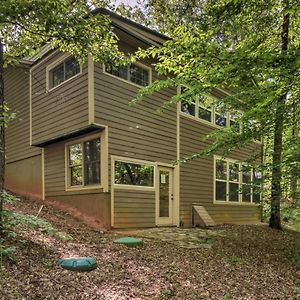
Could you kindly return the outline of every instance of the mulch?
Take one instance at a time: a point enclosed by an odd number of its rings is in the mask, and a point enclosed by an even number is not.
[[[223,232],[214,242],[211,248],[186,249],[165,241],[152,239],[146,240],[142,246],[129,248],[122,245],[114,244],[113,240],[119,237],[121,233],[100,231],[88,227],[68,214],[49,206],[45,206],[40,216],[49,221],[61,232],[60,236],[50,236],[38,230],[20,228],[16,229],[18,237],[6,237],[5,244],[18,247],[16,252],[8,257],[3,257],[0,270],[0,299],[56,299],[73,300],[88,299],[112,300],[131,299],[180,299],[184,300],[195,299],[227,300],[234,299],[255,299],[259,300],[270,299],[300,299],[300,270],[295,262],[296,255],[299,255],[299,245],[300,235],[294,232],[273,230],[266,226],[221,226],[216,229]],[[98,261],[98,268],[90,272],[77,272],[64,270],[57,264],[58,258],[72,256],[92,256]],[[8,209],[36,215],[42,203],[29,200],[22,200],[10,205]]]

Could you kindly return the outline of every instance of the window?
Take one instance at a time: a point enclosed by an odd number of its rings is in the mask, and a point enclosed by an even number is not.
[[[216,160],[216,171],[215,169],[216,177],[216,200],[225,201],[227,200],[227,162],[222,160]]]
[[[261,182],[262,177],[260,172],[250,166],[230,160],[226,160],[217,158],[215,160],[215,200],[219,202],[244,203],[259,203],[261,195],[260,196]]]
[[[252,180],[253,186],[253,202],[255,203],[259,203],[261,199],[260,187],[261,187],[262,176],[261,172],[255,169],[253,169],[253,182]]]
[[[228,200],[232,202],[238,202],[239,200],[239,164],[235,163],[229,162],[229,185],[229,191]]]
[[[193,102],[189,104],[185,103],[182,103],[181,106],[181,111],[188,115],[195,116],[196,116],[196,106],[195,102]]]
[[[115,184],[128,185],[142,186],[147,187],[154,187],[154,166],[146,164],[141,164],[122,161],[115,161],[115,175],[114,182]]]
[[[224,112],[219,110],[214,103],[214,100],[209,97],[201,96],[191,102],[187,100],[187,101],[181,100],[181,112],[187,115],[195,117],[197,119],[203,120],[212,124],[223,127],[234,126],[238,126],[237,121],[239,114],[231,112]],[[182,92],[184,88],[181,88]]]
[[[55,87],[68,80],[81,72],[80,66],[79,64],[74,57],[72,57],[67,59],[61,63],[57,65],[52,69],[49,72],[49,87],[50,89]]]
[[[132,63],[126,66],[120,66],[106,65],[105,67],[105,71],[110,74],[125,80],[136,84],[140,86],[146,86],[150,84],[151,79],[151,75],[150,68],[149,68],[140,64]]]
[[[186,114],[209,122],[212,122],[212,117],[213,113],[212,110],[213,104],[211,99],[206,97],[198,97],[197,99],[193,101],[188,103],[186,100],[186,102],[182,101],[181,104],[181,111]]]
[[[199,112],[198,114],[199,118],[209,122],[211,122],[212,116],[212,112],[211,110],[201,106],[198,107],[198,112]]]
[[[227,125],[227,113],[223,113],[219,112],[215,109],[215,125],[221,126],[222,127],[226,127]]]
[[[71,187],[78,187],[96,185],[100,185],[100,150],[100,138],[95,139],[79,143],[75,143],[67,147],[68,153],[68,185]]]
[[[250,167],[246,165],[242,165],[242,198],[244,202],[251,202],[251,167]]]

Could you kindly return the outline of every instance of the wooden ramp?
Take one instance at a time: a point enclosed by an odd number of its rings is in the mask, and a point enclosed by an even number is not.
[[[196,226],[197,220],[198,219],[200,218],[200,223],[205,226],[214,226],[216,225],[214,221],[211,217],[207,211],[204,206],[197,205],[193,205],[192,208],[192,220],[193,226]]]

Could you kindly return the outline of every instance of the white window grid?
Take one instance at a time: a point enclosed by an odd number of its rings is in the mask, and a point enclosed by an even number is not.
[[[247,164],[233,160],[221,158],[222,157],[215,157],[214,162],[214,201],[218,203],[233,203],[252,204],[256,204],[253,200],[253,173],[254,167],[249,167],[250,171],[250,183],[248,184],[250,187],[250,201],[243,201],[242,186],[247,184],[243,183],[243,177],[242,166],[247,166]],[[232,164],[238,164],[238,171],[239,169],[238,177],[238,190],[239,192],[238,197],[238,201],[230,201],[229,184],[232,183],[237,183],[236,181],[230,181],[229,178],[229,165]],[[217,181],[222,182],[226,182],[226,201],[217,199],[216,196],[216,183]],[[224,179],[217,179],[216,176],[216,162],[219,160],[224,161],[226,164],[226,180]]]

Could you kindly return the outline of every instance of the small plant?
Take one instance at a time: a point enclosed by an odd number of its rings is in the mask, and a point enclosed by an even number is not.
[[[300,291],[300,284],[299,279],[295,281],[294,284],[293,290],[295,293],[299,293]],[[297,299],[297,298],[296,296],[293,300]]]
[[[56,232],[55,236],[56,234],[56,238],[57,237],[63,241],[69,241],[73,240],[73,237],[65,232]]]
[[[160,300],[164,300],[169,299],[174,296],[174,291],[170,289],[166,289],[162,291],[158,299]]]
[[[223,296],[220,300],[232,300],[232,297],[229,295],[227,294]]]
[[[32,215],[18,213],[13,211],[4,210],[1,212],[3,223],[3,232],[7,237],[12,238],[16,238],[17,235],[16,230],[18,228],[22,230],[26,230],[31,229],[36,230],[51,236],[55,236],[62,240],[67,241],[73,238],[65,232],[60,232],[53,227],[51,223],[46,220],[36,216]],[[0,240],[0,255],[1,261],[4,256],[10,256],[16,249],[16,247],[4,246],[3,243],[4,240]],[[11,204],[15,201],[21,200],[14,196],[4,191],[2,194],[5,203]]]
[[[295,246],[295,250],[294,255],[293,254],[292,260],[295,266],[299,269],[300,269],[300,240],[298,240]],[[300,285],[299,282],[298,284]]]
[[[0,267],[2,271],[2,266],[3,258],[6,257],[10,256],[10,255],[16,251],[16,247],[14,246],[7,246],[3,245],[4,240],[2,239],[0,239]]]
[[[209,297],[209,293],[207,291],[203,290],[199,291],[195,290],[193,292],[193,300],[199,300],[208,299]]]
[[[241,258],[237,256],[233,255],[227,258],[227,262],[231,264],[237,264],[241,262]]]
[[[204,238],[201,243],[203,243],[203,242],[210,245],[214,244],[216,241],[216,237],[214,236],[208,236]]]
[[[14,246],[7,246],[7,247],[3,245],[0,245],[0,255],[1,257],[8,256],[15,252],[16,251],[16,247]]]
[[[20,199],[17,197],[13,195],[8,193],[5,191],[1,192],[0,193],[5,204],[11,204],[15,202],[15,201],[19,201]]]
[[[49,235],[53,235],[57,234],[58,236],[63,238],[64,233],[59,233],[49,222],[42,218],[32,215],[19,213],[6,210],[2,210],[3,223],[6,234],[11,235],[15,234],[13,230],[16,226],[23,225],[29,228],[41,231]],[[2,195],[5,203],[10,204],[16,201],[19,201],[20,199],[11,194],[10,194],[3,190]]]
[[[11,211],[3,211],[3,215],[5,230],[7,232],[9,232],[13,231],[15,227],[23,225],[26,227],[33,229],[38,230],[45,233],[49,235],[54,235],[56,231],[51,224],[47,221],[41,218],[36,217],[36,216],[18,213]]]

